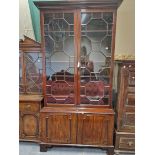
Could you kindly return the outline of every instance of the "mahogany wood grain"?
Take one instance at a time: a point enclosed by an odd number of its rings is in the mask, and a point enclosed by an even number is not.
[[[39,114],[40,110],[43,106],[43,97],[38,95],[20,95],[19,98],[19,131],[19,135],[20,141],[31,141],[38,142],[40,141],[39,130],[40,129],[39,124]]]

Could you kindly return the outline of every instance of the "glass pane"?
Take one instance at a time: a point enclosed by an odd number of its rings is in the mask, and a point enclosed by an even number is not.
[[[46,56],[46,76],[47,74],[46,81],[46,97],[47,103],[60,104],[74,104],[74,51],[74,14],[72,13],[51,13],[45,15],[45,19],[47,19],[48,17],[49,22],[48,24],[45,20],[44,22],[45,24],[48,28],[45,29],[45,36]]]
[[[87,30],[107,30],[107,24],[104,20],[100,19],[91,19],[89,23],[87,25]]]
[[[24,60],[26,68],[26,92],[31,94],[41,94],[42,92],[42,57],[41,53],[24,53]]]
[[[81,104],[101,105],[105,105],[109,104],[110,75],[111,57],[111,52],[112,28],[113,18],[112,13],[109,13],[97,12],[95,13],[82,13],[81,16],[81,28],[82,32],[81,39],[81,51],[80,56],[81,60],[81,65],[80,76],[81,84],[80,88],[81,92],[80,99],[81,97]]]
[[[66,21],[70,24],[74,24],[74,17],[72,13],[64,13],[64,17],[65,21]]]

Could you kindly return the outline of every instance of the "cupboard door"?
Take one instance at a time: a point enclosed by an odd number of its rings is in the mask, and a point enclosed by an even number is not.
[[[112,115],[108,115],[92,114],[78,114],[78,125],[77,142],[78,144],[93,145],[112,145],[113,133],[113,124],[114,118]]]
[[[81,42],[80,59],[79,63],[81,64],[79,73],[80,75],[80,103],[82,104],[93,105],[109,105],[110,103],[110,94],[111,96],[110,89],[111,82],[112,64],[112,55],[113,51],[112,44],[112,37],[114,20],[113,19],[113,12],[100,12],[94,11],[90,12],[86,11],[88,12],[82,12],[81,15]]]
[[[28,112],[26,113],[21,112],[20,115],[20,128],[22,129],[21,134],[21,138],[25,140],[40,140],[38,139],[39,137],[39,115],[34,113],[30,113],[32,112],[28,113]]]
[[[45,78],[46,76],[45,83],[46,81],[45,88],[45,94],[46,92],[45,100],[47,104],[75,104],[75,90],[74,92],[75,87],[75,83],[74,79],[75,71],[74,65],[75,59],[75,55],[74,34],[74,12],[65,11],[63,12],[59,10],[58,12],[50,12],[44,13],[44,33],[45,55],[45,74],[46,72]]]
[[[59,113],[51,113],[49,114],[41,114],[41,140],[45,142],[54,143],[60,143],[65,144],[76,143],[75,140],[76,135],[75,130],[76,130],[75,125],[76,120],[75,119],[75,114]]]

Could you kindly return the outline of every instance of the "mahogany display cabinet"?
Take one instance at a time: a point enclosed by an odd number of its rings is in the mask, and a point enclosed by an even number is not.
[[[42,85],[42,60],[41,47],[40,43],[37,42],[25,36],[24,35],[24,39],[19,41],[19,94],[19,135],[20,141],[26,141],[39,142],[40,138],[39,133],[40,126],[39,125],[39,118],[40,110],[43,106]]]
[[[114,119],[114,112],[112,108],[112,93],[113,65],[115,43],[116,15],[118,6],[121,4],[122,0],[77,0],[58,1],[33,1],[40,11],[41,35],[42,66],[43,68],[43,86],[44,106],[40,111],[40,151],[47,151],[48,146],[61,146],[98,147],[106,149],[109,155],[113,155],[114,148],[113,143]]]
[[[118,96],[116,110],[116,121],[115,140],[115,152],[116,154],[125,153],[130,153],[135,154],[135,61],[133,60],[127,60],[121,61],[116,61],[116,62],[118,70],[118,83],[117,81],[118,87]]]

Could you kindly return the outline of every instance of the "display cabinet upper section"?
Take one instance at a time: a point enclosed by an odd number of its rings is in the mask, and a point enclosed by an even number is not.
[[[56,0],[52,1],[34,1],[34,3],[39,9],[43,9],[44,11],[44,9],[57,8],[63,8],[67,6],[68,9],[68,7],[73,8],[75,8],[73,9],[78,8],[118,8],[120,4],[121,4],[123,0]]]

